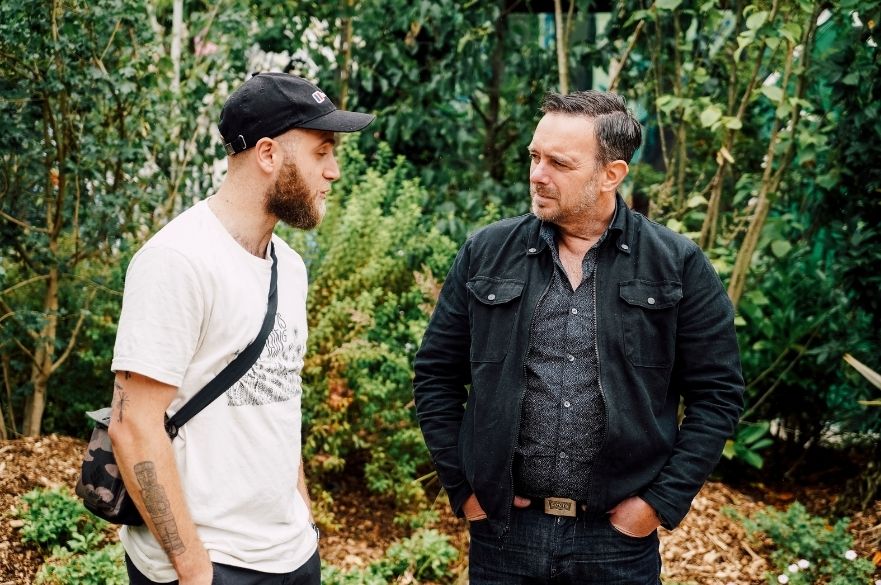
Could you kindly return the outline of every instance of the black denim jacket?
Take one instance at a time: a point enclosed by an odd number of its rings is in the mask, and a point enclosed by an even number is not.
[[[672,529],[685,517],[692,500],[716,464],[727,438],[732,434],[742,409],[743,384],[732,307],[721,282],[701,250],[692,241],[633,212],[617,197],[618,212],[599,253],[597,280],[597,322],[600,381],[607,412],[606,434],[596,462],[587,504],[592,513],[604,513],[629,496],[639,495],[656,510],[665,528]],[[486,512],[490,523],[499,534],[508,527],[513,494],[512,462],[518,435],[525,381],[524,362],[535,307],[549,285],[553,268],[549,245],[539,236],[541,221],[531,214],[498,222],[478,231],[464,243],[450,271],[415,360],[414,393],[418,418],[427,446],[454,510],[460,517],[463,503],[473,492]],[[679,398],[684,400],[685,416],[677,426]]]

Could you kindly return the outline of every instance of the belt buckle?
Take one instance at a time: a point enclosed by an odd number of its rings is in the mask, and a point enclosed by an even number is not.
[[[576,501],[568,498],[563,498],[549,497],[544,499],[544,513],[557,516],[575,517],[577,512],[577,505]]]

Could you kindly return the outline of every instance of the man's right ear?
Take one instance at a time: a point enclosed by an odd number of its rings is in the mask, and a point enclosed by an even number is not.
[[[254,148],[254,154],[258,167],[264,172],[268,174],[273,174],[283,163],[283,154],[281,144],[270,138],[264,137],[257,142]]]

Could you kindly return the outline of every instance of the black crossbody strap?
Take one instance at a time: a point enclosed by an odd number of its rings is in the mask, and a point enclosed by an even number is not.
[[[267,310],[261,330],[255,340],[231,362],[210,382],[171,417],[166,419],[165,426],[169,437],[173,439],[177,434],[179,428],[222,394],[245,374],[258,359],[275,322],[277,307],[277,260],[272,242],[270,242],[270,254],[272,261],[272,266]]]

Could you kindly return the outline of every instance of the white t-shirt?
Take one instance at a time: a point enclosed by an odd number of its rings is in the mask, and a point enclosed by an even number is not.
[[[275,325],[257,362],[235,385],[186,423],[171,443],[189,511],[212,561],[270,573],[294,571],[310,558],[318,545],[304,501],[297,489],[301,446],[301,372],[307,337],[306,307],[307,275],[302,258],[274,234],[272,238],[278,262],[278,306]],[[257,337],[266,312],[272,260],[252,256],[234,240],[203,200],[171,221],[139,250],[128,267],[112,365],[113,371],[131,371],[180,388],[167,413],[171,416]],[[136,567],[151,580],[162,583],[178,579],[163,549],[145,526],[125,527],[120,530],[120,539]]]

